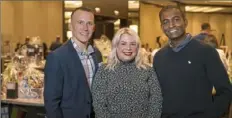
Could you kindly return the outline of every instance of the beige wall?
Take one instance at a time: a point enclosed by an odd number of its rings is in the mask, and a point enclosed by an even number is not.
[[[211,24],[212,29],[216,31],[212,31],[212,32],[217,38],[219,43],[220,43],[221,37],[224,32],[225,35],[226,43],[231,49],[232,47],[232,32],[231,34],[232,28],[232,14],[219,14],[215,13],[213,14],[195,13],[187,13],[187,15],[186,15],[189,22],[187,29],[187,32],[189,32],[195,35],[199,33],[201,29],[201,27],[200,27],[203,22],[207,22]]]
[[[212,32],[218,39],[220,41],[222,33],[226,34],[225,35],[226,43],[231,49],[232,47],[232,32],[231,34],[232,28],[232,14],[220,14],[214,13],[214,14],[194,13],[186,13],[187,19],[188,19],[188,23],[187,32],[191,33],[193,35],[200,33],[201,28],[201,24],[204,22],[209,22],[211,25],[212,29],[213,29],[217,30]],[[159,14],[160,8],[153,5],[145,4],[141,3],[140,10],[140,36],[143,43],[148,43],[150,47],[155,48],[156,46],[155,42],[155,38],[158,36],[164,36],[164,35],[160,27]]]
[[[1,2],[1,39],[5,39],[5,40],[7,39],[11,40],[13,39],[14,25],[13,21],[14,17],[13,12],[14,14],[13,4],[5,4],[5,2]],[[7,11],[5,12],[2,11]],[[5,18],[7,19],[4,19]],[[8,22],[5,22],[6,21]]]
[[[61,37],[63,36],[62,13],[62,2],[60,1],[23,1],[25,2],[19,1],[20,2],[12,1],[5,1],[1,2],[1,30],[2,40],[9,40],[11,41],[13,46],[15,46],[17,42],[19,42],[24,43],[25,37],[28,36],[40,36],[42,41],[47,42],[48,46],[52,43],[51,42],[55,40],[56,35],[60,35]]]
[[[153,5],[149,5],[143,4],[141,2],[140,7],[140,21],[139,32],[141,40],[143,44],[148,43],[150,48],[151,46],[152,48],[156,47],[156,43],[155,43],[157,35],[158,36],[163,35],[160,25],[159,19],[159,15],[158,15],[160,8],[154,7]]]

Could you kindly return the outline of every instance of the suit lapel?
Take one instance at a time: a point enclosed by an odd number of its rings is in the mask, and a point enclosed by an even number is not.
[[[72,40],[70,40],[67,45],[68,45],[69,49],[70,53],[71,51],[70,59],[71,57],[70,62],[71,60],[73,65],[70,66],[74,67],[75,70],[78,70],[78,74],[81,74],[81,77],[83,77],[84,80],[89,89],[89,93],[90,92],[90,88],[87,81],[84,68],[79,56],[78,56],[77,52],[73,46],[72,42],[70,41]],[[94,76],[96,72],[99,66],[98,67],[98,63],[101,61],[98,60],[95,52],[96,51],[94,48],[94,53],[91,54],[91,56],[92,56],[95,67]],[[83,78],[78,78],[78,79],[82,79]],[[81,66],[78,66],[79,65]],[[94,80],[94,77],[93,78]]]
[[[74,47],[73,46],[72,41],[71,43],[71,39],[68,43],[68,47],[70,52],[71,52],[70,59],[71,57],[70,61],[72,61],[73,65],[70,66],[74,67],[75,70],[79,71],[78,74],[82,74],[83,78],[87,78],[86,77],[85,73],[84,68],[80,59]],[[78,66],[79,65],[81,66]]]
[[[96,53],[95,52],[92,54],[92,58],[93,58],[94,64],[95,65],[95,71],[94,71],[96,73],[97,69],[98,69],[98,60],[97,60]],[[94,50],[95,51],[95,50]]]

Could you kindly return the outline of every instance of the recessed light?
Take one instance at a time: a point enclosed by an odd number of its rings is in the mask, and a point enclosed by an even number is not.
[[[96,7],[95,10],[98,14],[99,13],[101,12],[101,9],[98,7]]]
[[[114,10],[114,13],[115,15],[119,15],[119,11],[118,10]]]

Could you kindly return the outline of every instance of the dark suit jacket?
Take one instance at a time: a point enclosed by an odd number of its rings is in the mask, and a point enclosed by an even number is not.
[[[92,99],[91,94],[86,78],[85,72],[79,57],[70,40],[68,42],[56,50],[52,52],[48,55],[45,67],[44,100],[45,104],[46,114],[48,118],[88,118],[92,117],[93,112],[92,107]],[[94,60],[96,71],[98,68],[98,66],[101,61],[98,57],[99,52],[95,53],[91,53]]]

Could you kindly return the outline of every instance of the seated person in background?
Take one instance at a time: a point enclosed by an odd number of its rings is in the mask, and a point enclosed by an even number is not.
[[[107,64],[100,67],[96,74],[95,78],[93,80],[92,90],[93,102],[94,109],[96,118],[161,118],[161,110],[162,98],[160,86],[157,77],[156,73],[146,62],[144,57],[141,52],[140,40],[137,34],[132,30],[128,28],[121,28],[116,34],[113,39],[112,44],[112,50],[110,53]]]

